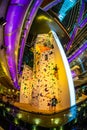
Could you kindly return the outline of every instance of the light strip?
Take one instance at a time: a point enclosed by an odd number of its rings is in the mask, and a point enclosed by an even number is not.
[[[75,24],[72,35],[70,41],[67,45],[66,49],[69,50],[70,46],[71,46],[74,39],[78,30],[78,26],[77,25],[80,25],[79,24],[80,20],[81,21],[84,10],[85,6],[84,1],[82,0],[82,2],[79,15],[77,20],[77,24],[76,26]]]
[[[75,24],[72,35],[71,36],[70,40],[66,47],[67,50],[69,50],[75,37],[78,30],[78,28]]]
[[[79,25],[80,28],[83,28],[87,23],[87,16]]]
[[[18,41],[21,28],[23,19],[26,11],[29,5],[30,5],[30,1],[32,0],[12,0],[11,3],[8,8],[6,19],[7,23],[5,27],[4,36],[5,40],[4,38],[6,49],[7,60],[8,64],[9,70],[11,77],[12,80],[15,88],[19,89],[20,88],[18,84],[18,79],[17,64],[17,58],[15,52],[16,52],[18,48],[17,49],[18,45]],[[18,4],[21,4],[19,3],[23,4],[23,6],[19,6]]]
[[[56,0],[54,1],[53,1],[47,5],[42,9],[45,11],[47,11],[59,3],[63,1],[61,0]]]
[[[82,48],[81,46],[80,49],[75,52],[72,56],[68,58],[69,64],[71,62],[84,51],[87,47],[87,40],[86,42],[83,46],[82,44]]]
[[[58,17],[60,20],[62,22],[66,15],[68,10],[69,10],[75,5],[76,1],[77,0],[64,0],[64,1],[60,10],[58,13]]]
[[[71,105],[71,106],[75,105],[75,95],[74,86],[71,73],[69,65],[65,54],[62,46],[60,42],[58,37],[54,31],[52,31],[52,33],[57,44],[60,51],[61,56],[63,60],[63,63],[65,67],[67,78],[69,86],[70,97]]]
[[[77,23],[80,23],[81,19],[82,19],[85,7],[85,5],[84,0],[81,0],[81,6],[78,19],[77,18]]]

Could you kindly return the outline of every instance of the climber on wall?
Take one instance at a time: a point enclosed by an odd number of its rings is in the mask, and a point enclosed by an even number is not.
[[[56,111],[56,106],[58,102],[57,98],[54,96],[51,100],[51,106],[53,111]]]

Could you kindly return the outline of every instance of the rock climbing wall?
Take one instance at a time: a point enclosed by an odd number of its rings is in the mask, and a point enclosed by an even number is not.
[[[27,66],[29,65],[24,65],[24,67],[21,79],[21,83],[19,84],[21,84],[20,95],[20,102],[23,103],[31,103],[31,99],[32,95],[31,97],[32,91],[32,71],[31,67]]]
[[[30,103],[38,108],[38,110],[49,110],[51,105],[52,98],[55,96],[58,102],[56,106],[57,108],[57,110],[64,109],[70,107],[70,93],[68,79],[66,74],[68,74],[65,69],[68,64],[66,64],[67,61],[64,63],[62,55],[60,52],[61,51],[56,42],[51,31],[47,34],[39,34],[36,39],[35,43],[32,50],[33,50],[34,57],[33,61],[34,64],[32,68],[26,65],[24,65],[24,66],[21,83],[20,98],[20,102],[29,103]]]
[[[60,97],[59,93],[61,92],[61,88],[58,89],[58,67],[56,63],[55,55],[55,51],[53,43],[51,41],[51,37],[52,37],[51,33],[47,34],[38,35],[34,49],[34,66],[33,70],[34,74],[34,78],[32,92],[32,101],[33,105],[35,105],[39,107],[39,109],[43,109],[45,110],[49,109],[51,102],[51,100],[54,96],[54,94],[59,102],[60,102]]]

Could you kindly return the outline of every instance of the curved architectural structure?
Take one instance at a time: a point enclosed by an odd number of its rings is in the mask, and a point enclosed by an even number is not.
[[[22,0],[18,0],[16,1],[12,0],[10,3],[10,5],[7,11],[7,13],[6,17],[7,23],[5,27],[5,46],[7,47],[6,51],[8,64],[11,77],[13,81],[15,87],[18,89],[20,88],[18,84],[18,66],[17,68],[18,64],[18,52],[20,36],[24,22],[25,18],[27,13],[31,6],[32,9],[33,7],[31,5],[32,2],[34,5],[34,1],[28,1],[30,0],[25,1],[25,0],[20,1]],[[27,23],[28,24],[26,26],[30,26],[28,25],[30,22],[31,24],[32,18],[32,17],[34,14],[36,10],[36,8],[35,8],[31,15],[31,17]],[[39,5],[40,7],[39,1],[40,3],[42,2],[38,0],[35,2],[38,9]],[[23,47],[25,47],[23,45],[20,45],[23,46],[22,48],[23,51]],[[27,27],[26,27],[26,31],[27,31]],[[26,42],[25,40],[24,44]],[[26,37],[25,35],[24,37]]]
[[[49,110],[52,106],[51,101],[53,98],[54,97],[56,98],[58,102],[56,106],[56,111],[58,111],[63,110],[72,106],[75,105],[75,96],[74,87],[71,74],[69,67],[68,62],[64,53],[64,51],[58,38],[55,32],[53,31],[46,34],[38,34],[36,40],[35,44],[33,48],[33,52],[32,52],[34,56],[33,63],[33,67],[32,67],[28,65],[24,65],[24,68],[21,81],[20,100],[21,103],[25,103],[29,104],[29,103],[38,108],[38,112],[40,110],[44,111],[45,110]],[[65,91],[66,89],[66,93]]]
[[[18,72],[17,67],[18,53],[19,41],[20,37],[20,33],[22,29],[23,21],[25,20],[23,20],[26,13],[26,11],[28,7],[28,6],[30,3],[30,1],[26,0],[28,1],[22,1],[22,2],[18,0],[16,1],[12,0],[14,1],[11,1],[10,5],[7,11],[6,19],[7,23],[5,27],[5,38],[4,36],[5,41],[5,45],[7,49],[6,50],[7,58],[9,69],[11,76],[12,79],[15,87],[18,89],[19,89],[18,82]]]

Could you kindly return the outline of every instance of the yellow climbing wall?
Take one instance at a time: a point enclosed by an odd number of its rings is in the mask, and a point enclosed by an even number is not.
[[[71,100],[70,97],[70,91],[69,86],[70,88],[68,81],[66,69],[66,66],[63,60],[62,54],[59,52],[61,51],[56,42],[56,41],[53,36],[52,32],[47,33],[49,34],[39,34],[36,39],[36,43],[35,43],[33,51],[34,55],[34,64],[32,69],[29,67],[25,65],[22,76],[20,100],[20,102],[28,103],[32,103],[32,105],[36,106],[38,109],[43,110],[48,110],[50,107],[51,103],[51,99],[55,96],[57,99],[58,100],[57,109],[59,108],[64,109],[70,107]]]

